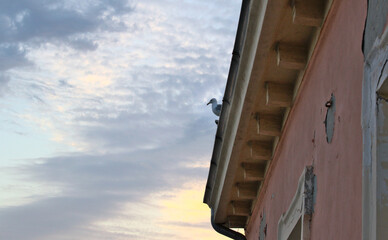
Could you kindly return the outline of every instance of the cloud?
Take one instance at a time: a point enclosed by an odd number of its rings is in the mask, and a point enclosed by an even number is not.
[[[85,35],[101,32],[108,32],[127,31],[128,27],[120,17],[130,14],[134,11],[134,7],[126,0],[84,1],[65,1],[55,0],[51,1],[43,0],[20,0],[16,1],[8,0],[1,0],[0,5],[0,73],[16,68],[22,67],[35,64],[25,56],[32,50],[36,49],[45,44],[49,43],[57,45],[65,45],[82,52],[95,51],[99,46],[96,38],[92,40]]]
[[[40,239],[40,237],[46,237],[55,234],[63,234],[68,230],[98,217],[98,215],[101,219],[106,212],[106,204],[112,204],[112,202],[101,197],[95,199],[78,197],[76,198],[65,197],[51,198],[46,199],[22,206],[0,209],[1,219],[0,217],[0,222],[2,230],[0,234],[1,239],[13,239],[17,240],[26,239]]]
[[[164,113],[163,118],[152,119],[152,115],[146,118],[141,114],[137,116],[124,114],[116,118],[103,118],[93,119],[100,124],[96,126],[88,125],[80,127],[81,134],[91,141],[96,148],[115,148],[128,149],[119,153],[77,153],[48,158],[32,159],[24,165],[18,166],[14,169],[18,176],[23,176],[23,181],[34,182],[49,186],[54,186],[61,190],[54,196],[42,196],[31,203],[20,206],[0,209],[0,225],[7,231],[0,231],[0,239],[29,240],[61,239],[58,235],[71,237],[62,239],[71,239],[77,236],[81,239],[90,239],[93,234],[97,222],[109,219],[114,222],[125,212],[124,221],[138,223],[146,220],[148,225],[155,224],[155,219],[148,219],[144,214],[145,209],[153,209],[153,213],[161,206],[152,206],[150,200],[155,193],[166,192],[181,188],[184,183],[206,179],[207,168],[190,167],[197,163],[199,159],[203,159],[207,162],[212,142],[211,134],[215,124],[204,117],[196,118],[194,114],[188,114],[189,110],[176,118],[176,122],[166,126],[167,114],[177,114],[173,111]],[[147,237],[143,236],[145,229],[133,226],[121,231],[126,233],[119,236],[107,230],[97,229],[101,231],[99,236],[93,239],[113,238],[118,239],[152,239],[156,234],[161,239],[179,238],[178,232],[171,236],[157,228],[150,229]],[[136,206],[140,203],[144,204],[142,212],[138,213],[125,208],[126,204]],[[153,149],[142,149],[150,140],[146,138],[156,138],[158,142]],[[183,222],[179,226],[202,228],[201,224],[188,225]],[[143,126],[132,126],[137,119]],[[100,145],[93,142],[105,140],[106,144]],[[172,226],[178,223],[167,223]],[[126,134],[130,135],[131,141]]]
[[[97,49],[98,48],[98,44],[95,42],[89,40],[83,39],[74,39],[76,40],[71,40],[69,43],[71,47],[77,50],[84,51],[93,51]]]
[[[10,79],[9,76],[6,75],[2,73],[0,73],[0,97],[4,95],[8,87],[7,85]]]
[[[64,79],[60,79],[59,81],[58,79],[59,87],[62,88],[73,88],[75,87],[68,83],[68,80]]]
[[[62,189],[60,196],[43,198],[25,205],[0,209],[0,227],[8,230],[0,231],[0,239],[28,240],[45,239],[53,234],[59,235],[74,231],[78,232],[85,228],[93,227],[95,222],[115,217],[126,204],[137,204],[146,200],[153,193],[179,188],[185,182],[204,178],[207,170],[185,167],[182,163],[193,161],[198,154],[195,146],[183,144],[182,145],[150,151],[139,151],[131,153],[108,155],[75,155],[41,159],[36,163],[18,167],[20,176],[25,176],[25,180],[56,186]],[[135,213],[127,212],[127,221],[132,218],[141,221]]]
[[[215,127],[214,122],[206,116],[202,116],[195,112],[195,106],[190,105],[194,100],[188,100],[188,105],[178,99],[172,100],[166,100],[166,94],[162,99],[167,103],[161,103],[156,94],[154,102],[151,96],[143,104],[147,112],[142,112],[136,109],[136,103],[128,107],[128,111],[115,112],[107,108],[100,109],[82,108],[74,110],[74,115],[79,116],[74,119],[74,122],[79,124],[74,126],[78,135],[82,142],[88,143],[91,148],[98,152],[125,152],[132,151],[136,149],[150,150],[184,143],[189,139],[191,141],[208,137]],[[203,104],[202,114],[209,109]],[[134,112],[130,113],[132,107]]]
[[[0,238],[17,240],[146,239],[182,239],[181,233],[170,231],[169,227],[183,229],[195,228],[197,232],[206,227],[204,220],[192,223],[183,220],[171,219],[163,225],[158,217],[161,206],[154,200],[178,192],[186,182],[205,180],[216,128],[215,118],[206,102],[213,97],[221,98],[229,65],[235,28],[236,13],[222,10],[219,6],[231,5],[239,7],[239,3],[220,1],[210,3],[206,1],[139,1],[133,4],[125,1],[92,0],[88,1],[30,0],[11,1],[5,0],[0,2],[0,30],[4,32],[0,37],[0,46],[7,46],[16,63],[3,68],[4,75],[0,75],[0,92],[8,85],[19,99],[13,120],[20,124],[20,132],[26,131],[24,125],[35,126],[35,132],[48,134],[48,138],[61,144],[71,146],[69,151],[59,152],[53,149],[51,156],[25,160],[23,165],[14,166],[17,176],[24,177],[24,181],[38,183],[43,186],[54,187],[60,191],[51,194],[35,196],[28,204],[0,209]],[[185,204],[174,213],[184,218]],[[195,196],[202,199],[202,185]],[[19,68],[33,63],[35,68]],[[196,239],[204,239],[195,235]],[[6,106],[12,108],[12,103]]]
[[[33,64],[26,58],[26,51],[23,49],[15,45],[0,45],[0,72],[8,70],[15,67],[19,67],[31,65]]]
[[[205,228],[209,227],[211,223],[209,221],[207,222],[194,223],[182,222],[173,221],[169,222],[165,222],[161,224],[177,226],[182,227],[199,228]]]
[[[89,33],[99,30],[113,30],[124,29],[121,21],[112,20],[117,16],[130,13],[134,9],[125,1],[86,1],[78,2],[53,0],[55,1],[37,0],[22,0],[18,1],[4,0],[0,2],[0,29],[3,33],[0,38],[0,42],[26,42],[30,40],[39,40],[45,42],[54,39],[64,39],[75,34]]]

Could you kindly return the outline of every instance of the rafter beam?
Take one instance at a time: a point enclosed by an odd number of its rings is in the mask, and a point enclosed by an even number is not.
[[[247,200],[251,200],[256,198],[259,184],[258,182],[245,182],[243,183],[237,183],[237,197],[240,199]]]
[[[282,124],[282,120],[283,122],[282,116],[276,115],[262,114],[258,113],[256,116],[257,126],[257,134],[261,135],[270,136],[280,136],[281,132]]]
[[[252,201],[248,201],[244,200],[246,201],[233,201],[231,202],[233,215],[242,216],[249,216],[251,213],[251,207]]]
[[[293,23],[307,26],[320,27],[322,24],[324,17],[324,2],[321,0],[295,0],[293,4],[292,3],[293,19]]]
[[[265,164],[263,163],[242,163],[243,172],[244,180],[247,181],[260,181],[264,179],[265,168]]]
[[[272,142],[266,141],[251,141],[250,143],[249,141],[251,159],[252,158],[255,159],[266,160],[270,160],[272,157]]]
[[[270,106],[281,107],[289,107],[292,105],[293,97],[293,85],[289,84],[283,84],[270,82],[266,82],[266,104]]]
[[[270,157],[266,156],[258,156],[255,154],[254,156],[252,153],[252,147],[250,143],[250,141],[247,146],[243,149],[243,152],[241,156],[242,159],[241,162],[250,163],[261,163],[266,162],[271,159]]]
[[[232,216],[228,216],[228,219],[227,224],[229,228],[244,228],[247,220],[247,217],[245,216],[238,216],[230,215]]]
[[[305,48],[303,47],[291,45],[284,43],[279,43],[277,46],[276,50],[277,56],[277,65],[280,67],[288,69],[301,70],[305,68],[307,61],[307,52]]]

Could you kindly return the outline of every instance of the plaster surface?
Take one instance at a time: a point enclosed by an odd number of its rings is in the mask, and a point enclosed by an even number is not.
[[[275,154],[274,158],[246,231],[247,239],[257,240],[259,235],[260,214],[266,214],[267,229],[265,239],[276,239],[279,218],[288,209],[297,188],[298,180],[305,167],[313,164],[316,177],[316,201],[311,222],[311,239],[361,239],[362,220],[362,149],[361,104],[363,69],[362,39],[366,14],[366,0],[335,0],[323,28],[312,58],[306,71],[299,95],[289,116],[278,150]],[[335,122],[332,143],[327,142],[324,122],[327,110],[325,103],[330,99],[332,92],[336,98]]]

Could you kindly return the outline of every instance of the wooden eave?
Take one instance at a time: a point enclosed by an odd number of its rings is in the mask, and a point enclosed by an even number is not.
[[[282,139],[283,134],[286,129],[286,124],[289,114],[298,95],[305,71],[308,65],[319,37],[321,29],[331,5],[332,0],[269,0],[266,5],[265,15],[260,35],[247,89],[230,159],[225,176],[215,215],[215,222],[224,224],[229,227],[238,228],[245,228],[249,222],[251,214],[259,196],[264,181],[268,181],[267,176],[267,171],[278,148],[278,144]],[[251,13],[258,10],[254,8],[256,2],[264,2],[258,0],[252,2]],[[248,32],[252,31],[252,25],[248,24]]]

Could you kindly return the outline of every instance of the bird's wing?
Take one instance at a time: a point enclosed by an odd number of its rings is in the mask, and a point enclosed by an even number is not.
[[[215,109],[216,115],[219,116],[221,112],[222,105],[220,104],[218,104]]]

